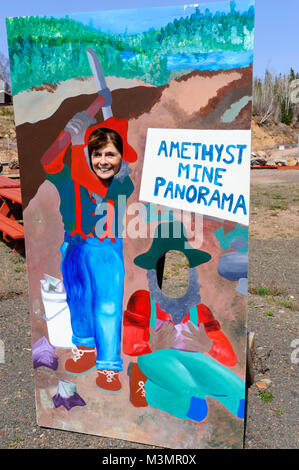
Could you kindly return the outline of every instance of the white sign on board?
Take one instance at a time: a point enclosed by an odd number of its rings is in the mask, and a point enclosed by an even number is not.
[[[250,163],[251,141],[251,130],[224,130],[168,129],[148,128],[140,192],[140,200],[174,208],[238,222],[245,225],[249,224]]]

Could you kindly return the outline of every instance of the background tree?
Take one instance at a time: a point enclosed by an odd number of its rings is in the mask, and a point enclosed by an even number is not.
[[[298,76],[292,68],[289,74],[275,76],[268,70],[265,71],[265,75],[263,79],[257,78],[254,79],[253,90],[253,115],[258,116],[259,123],[262,124],[266,123],[269,119],[273,119],[276,123],[281,122],[289,125],[298,119],[299,104],[293,103],[291,99],[291,95],[292,89],[291,84],[296,78]]]
[[[4,84],[4,90],[10,93],[11,93],[11,85],[10,74],[9,61],[7,57],[1,52],[0,53],[0,80],[2,80]]]

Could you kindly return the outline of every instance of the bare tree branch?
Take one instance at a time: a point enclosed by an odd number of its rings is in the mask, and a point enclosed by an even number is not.
[[[4,84],[4,90],[8,92],[11,92],[11,83],[10,72],[9,61],[7,57],[1,52],[0,53],[0,80],[2,80]]]

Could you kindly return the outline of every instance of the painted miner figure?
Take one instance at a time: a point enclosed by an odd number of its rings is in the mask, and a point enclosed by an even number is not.
[[[229,369],[237,364],[237,358],[230,342],[221,330],[221,326],[207,306],[201,303],[200,290],[198,280],[197,266],[210,261],[211,257],[209,253],[192,248],[185,235],[183,224],[177,221],[169,222],[169,238],[162,237],[164,223],[160,223],[157,227],[151,248],[147,252],[136,257],[134,261],[137,266],[147,270],[147,275],[149,290],[138,290],[130,296],[123,320],[123,352],[128,355],[137,357],[137,362],[130,363],[128,370],[130,385],[130,400],[132,405],[138,407],[152,406],[180,418],[201,421],[206,418],[208,411],[206,397],[211,397],[219,401],[238,418],[244,418],[244,399],[245,383]],[[171,298],[164,295],[159,287],[157,279],[157,262],[166,252],[172,250],[183,252],[189,262],[189,288],[182,298]],[[183,235],[179,238],[175,237],[179,229]]]
[[[118,375],[123,370],[121,355],[121,334],[124,279],[123,242],[122,238],[123,226],[122,221],[128,199],[134,190],[134,186],[129,176],[130,170],[127,163],[136,161],[137,154],[127,141],[128,124],[126,120],[110,117],[97,125],[88,111],[82,111],[74,116],[67,124],[64,131],[71,135],[71,140],[55,154],[42,160],[47,179],[57,187],[60,198],[60,209],[65,231],[64,242],[61,247],[62,260],[61,270],[71,316],[73,351],[73,356],[65,361],[65,369],[68,374],[81,375],[97,368],[96,385],[102,390],[114,393],[121,392],[121,383]],[[66,151],[71,143],[71,168],[63,161]]]

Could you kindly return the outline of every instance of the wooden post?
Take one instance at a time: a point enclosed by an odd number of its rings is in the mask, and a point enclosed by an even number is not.
[[[254,382],[254,370],[253,366],[254,348],[254,343],[255,333],[253,332],[247,332],[247,341],[246,362],[246,384],[248,389]]]

